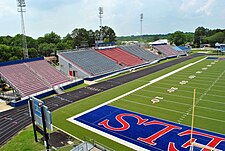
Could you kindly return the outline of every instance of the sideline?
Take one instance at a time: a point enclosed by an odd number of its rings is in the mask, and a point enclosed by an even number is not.
[[[133,93],[146,87],[152,84],[161,80],[174,74],[185,69],[198,63],[206,59],[208,57],[206,57],[193,63],[191,63],[175,70],[168,73],[150,81],[146,84],[133,90],[126,93],[108,101],[97,106],[88,110],[78,114],[74,116],[67,119],[69,121],[75,124],[84,128],[100,135],[107,138],[112,140],[118,143],[126,146],[135,150],[143,150],[145,151],[146,149],[121,139],[104,132],[103,132],[92,127],[86,125],[82,123],[75,120],[74,119],[88,113],[106,105],[118,100]]]

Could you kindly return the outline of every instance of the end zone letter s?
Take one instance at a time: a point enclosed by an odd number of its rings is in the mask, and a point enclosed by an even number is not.
[[[99,123],[98,125],[101,125],[110,130],[115,131],[124,131],[129,129],[130,125],[130,124],[126,122],[123,118],[124,117],[133,117],[137,119],[138,120],[137,124],[140,125],[146,122],[147,120],[148,122],[148,119],[144,119],[137,115],[133,114],[120,114],[116,116],[116,120],[123,126],[118,128],[117,128],[109,126],[109,120],[107,119]]]

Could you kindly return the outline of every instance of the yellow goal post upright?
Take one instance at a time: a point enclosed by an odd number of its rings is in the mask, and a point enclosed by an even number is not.
[[[210,147],[209,146],[194,142],[192,142],[193,137],[194,123],[195,110],[196,102],[195,104],[196,100],[196,89],[194,89],[193,98],[192,113],[191,129],[190,142],[191,144],[190,151],[193,151],[198,150],[198,151],[202,149],[207,149],[213,151],[220,151],[220,150]]]

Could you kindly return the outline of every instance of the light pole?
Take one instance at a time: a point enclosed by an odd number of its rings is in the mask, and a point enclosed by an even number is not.
[[[99,7],[99,11],[100,25],[100,40],[102,43],[103,39],[102,26],[103,10],[103,7]]]
[[[142,36],[142,27],[143,17],[143,13],[141,13],[140,16],[140,40],[142,43],[143,38],[142,40],[143,37]]]
[[[24,59],[29,58],[27,46],[26,36],[25,31],[25,27],[23,13],[26,12],[25,7],[26,7],[25,0],[17,0],[17,9],[19,13],[20,11],[21,16],[21,20],[22,36],[23,36],[22,41],[23,44],[22,45],[23,49]]]

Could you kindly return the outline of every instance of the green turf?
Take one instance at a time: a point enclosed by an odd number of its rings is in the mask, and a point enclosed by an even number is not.
[[[79,101],[58,110],[53,113],[53,123],[58,127],[64,130],[77,137],[82,139],[86,136],[90,137],[107,146],[116,150],[131,150],[131,149],[121,145],[117,143],[92,132],[88,130],[82,128],[66,120],[68,118],[82,112],[94,107],[107,101],[123,94],[143,85],[148,83],[149,81],[190,63],[195,62],[203,57],[199,57],[179,64],[168,68],[158,72],[144,77],[130,82],[109,90],[101,93]],[[172,121],[176,121],[182,114],[185,110],[191,106],[192,92],[185,92],[185,94],[190,94],[187,96],[182,96],[188,98],[188,101],[182,101],[187,105],[182,105],[177,103],[175,104],[180,107],[178,108],[173,107],[170,111],[161,111],[159,112],[158,108],[152,107],[150,102],[146,99],[136,99],[136,101],[134,96],[132,102],[128,102],[131,96],[126,97],[110,105],[113,105],[119,107],[136,112],[157,117],[165,119]],[[174,103],[170,101],[175,101],[173,96],[167,95],[169,101],[164,101],[156,105],[160,108],[164,108],[168,106],[174,105]],[[151,90],[152,85],[148,87],[144,89],[134,93],[135,94],[143,93],[149,97],[152,97],[147,94],[152,94],[147,91],[151,91],[157,92],[153,89]],[[153,87],[162,87],[161,84],[170,84],[171,82],[168,83],[159,81],[160,82],[155,83]],[[207,87],[205,85],[205,88],[201,87],[203,92]],[[189,89],[183,91],[190,91],[193,89],[190,87]],[[188,69],[186,73],[193,71]],[[172,109],[176,109],[177,112],[172,111]],[[181,78],[185,75],[180,74]],[[128,101],[124,100],[123,99],[128,99]],[[166,89],[164,93],[167,93]],[[146,101],[144,102],[138,102],[140,101]],[[188,124],[190,120],[187,120]],[[142,90],[146,90],[146,92]],[[176,92],[175,94],[180,92]]]
[[[195,127],[196,127],[224,134],[225,132],[225,119],[224,121],[225,113],[225,95],[224,91],[225,85],[225,61],[221,61],[210,67],[206,66],[209,65],[214,61],[209,60],[205,60],[172,76],[166,78],[160,81],[142,89],[111,104],[111,105],[129,110],[148,115],[183,124],[190,125],[191,121],[191,112],[193,96],[193,91],[195,87],[196,91],[196,109],[195,120],[196,122]],[[154,104],[150,101],[157,96],[164,97],[159,103]],[[171,94],[167,90],[172,87],[175,87],[179,89]],[[184,85],[178,83],[182,81],[188,81],[188,83]],[[189,79],[190,74],[197,76],[193,79]],[[196,71],[202,71],[202,74],[197,74]],[[202,70],[202,68],[207,68],[207,70]],[[185,118],[181,117],[185,114]]]

